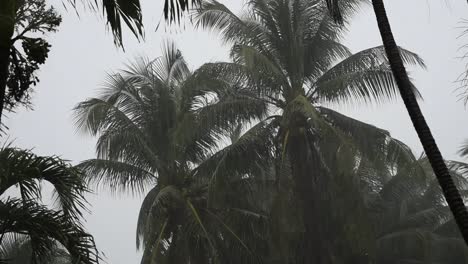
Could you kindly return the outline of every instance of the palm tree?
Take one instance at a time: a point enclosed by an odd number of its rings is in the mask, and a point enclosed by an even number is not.
[[[44,260],[58,243],[65,247],[75,263],[98,263],[98,257],[92,237],[84,231],[79,222],[85,203],[84,195],[87,191],[81,173],[57,157],[39,157],[28,151],[6,146],[0,150],[0,196],[3,196],[0,200],[0,245],[3,246],[4,239],[10,236],[19,234],[27,237],[30,242],[33,260]],[[41,182],[47,182],[53,186],[55,191],[55,201],[61,211],[52,210],[42,205],[38,201],[41,197]],[[15,198],[5,193],[15,187],[19,190],[20,198]]]
[[[408,162],[405,166],[399,167],[391,178],[383,178],[376,174],[364,172],[369,192],[365,193],[373,219],[373,223],[377,231],[376,250],[376,262],[381,263],[466,263],[468,259],[468,251],[452,217],[451,213],[444,200],[440,187],[428,161],[427,157],[422,156],[418,159],[414,158],[412,162]],[[447,161],[452,176],[455,180],[457,186],[466,197],[468,185],[467,173],[468,164],[454,161]]]
[[[369,159],[376,163],[385,161],[379,159],[389,151],[389,144],[399,145],[390,139],[386,132],[342,115],[324,106],[347,102],[378,102],[394,97],[397,90],[383,47],[376,47],[353,54],[339,42],[345,27],[336,25],[326,11],[324,1],[278,0],[267,1],[253,0],[249,2],[249,9],[244,16],[238,17],[218,1],[204,1],[194,16],[196,26],[219,30],[225,41],[233,46],[231,50],[232,63],[206,64],[205,68],[212,68],[211,75],[249,90],[258,98],[266,103],[271,113],[279,113],[259,122],[274,122],[273,134],[276,151],[278,178],[283,167],[287,167],[294,182],[295,192],[303,208],[304,238],[301,263],[325,263],[334,261],[336,252],[330,252],[338,242],[339,232],[347,232],[344,227],[332,221],[339,218],[330,211],[340,211],[332,206],[344,201],[333,197],[334,189],[343,176],[354,170],[355,159]],[[346,1],[342,7],[343,19],[348,20],[364,1]],[[411,52],[401,49],[406,63],[424,65],[421,59]],[[349,190],[341,193],[353,193]],[[361,201],[355,201],[357,207]]]
[[[263,218],[258,214],[250,211],[240,199],[236,199],[236,204],[226,205],[231,199],[223,199],[224,195],[233,195],[234,190],[246,187],[245,178],[237,177],[243,169],[232,159],[236,152],[225,150],[212,154],[218,147],[219,139],[238,122],[244,122],[252,118],[252,111],[260,118],[266,110],[263,102],[239,93],[231,93],[224,83],[209,78],[202,69],[191,73],[182,55],[173,43],[168,43],[163,51],[163,56],[153,61],[142,59],[113,75],[109,76],[108,82],[98,97],[87,100],[76,106],[77,126],[86,133],[99,136],[96,148],[97,158],[82,162],[79,166],[86,174],[91,182],[109,187],[114,191],[127,191],[139,193],[150,189],[142,202],[137,227],[137,248],[144,248],[142,263],[152,263],[162,261],[173,263],[219,263],[222,259],[224,264],[237,259],[242,263],[248,263],[256,258],[251,252],[247,237],[257,235],[260,230],[252,231]],[[220,169],[227,174],[229,168],[225,166],[231,166],[230,179],[224,192],[218,192],[221,181],[213,191],[211,183],[213,170]],[[218,112],[227,113],[234,112],[231,119],[218,119]],[[247,226],[234,226],[231,222],[252,222]],[[241,138],[236,143],[241,146],[246,141]]]
[[[412,90],[412,86],[404,65],[404,61],[395,41],[387,15],[383,0],[372,0],[372,2],[378,25],[383,42],[390,64],[392,71],[398,85],[401,97],[403,100],[425,152],[443,191],[446,200],[454,216],[467,245],[468,243],[468,212],[445,163],[441,154],[418,104],[417,99]],[[342,11],[340,5],[346,5],[341,0],[327,0],[330,9],[337,20],[341,19],[340,15]]]
[[[403,63],[404,61],[395,42],[382,0],[373,0],[372,2],[387,55],[388,55],[392,71],[398,84],[401,96],[404,102],[419,138],[435,172],[442,188],[446,199],[455,217],[466,242],[468,243],[468,212],[458,191],[455,186],[429,128],[420,109],[415,96],[412,91],[412,86]],[[140,22],[141,18],[138,0],[134,0],[129,6],[131,8],[119,9],[115,3],[105,5],[107,12],[107,16],[108,22],[113,30],[117,40],[121,40],[120,16],[123,15],[125,21],[136,35],[138,35],[137,29],[141,29],[141,23],[134,26],[130,23]],[[346,2],[338,0],[326,0],[325,2],[333,17],[337,21],[343,22],[344,13],[341,9],[340,5],[347,5]],[[179,19],[182,10],[185,10],[187,0],[179,0],[181,8],[170,8],[178,5],[167,5],[168,0],[166,0],[165,10],[166,18],[168,13],[171,17]],[[193,0],[192,2],[197,2],[197,0]]]

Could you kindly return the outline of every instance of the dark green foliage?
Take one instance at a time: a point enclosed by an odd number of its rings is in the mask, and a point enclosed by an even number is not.
[[[328,263],[344,261],[350,258],[366,258],[373,247],[373,232],[366,211],[364,198],[360,197],[359,166],[366,164],[368,170],[377,173],[387,171],[387,167],[397,165],[405,160],[396,158],[408,150],[389,136],[387,132],[345,116],[322,106],[353,102],[380,102],[394,98],[397,88],[382,47],[375,47],[352,55],[340,42],[346,23],[365,1],[343,1],[338,3],[342,12],[343,25],[337,25],[327,12],[327,4],[323,1],[279,0],[267,1],[255,0],[249,1],[249,9],[241,16],[236,16],[221,3],[213,0],[203,2],[194,15],[196,25],[205,28],[218,30],[227,44],[232,45],[231,56],[233,63],[207,64],[214,76],[251,92],[253,97],[262,99],[272,112],[278,113],[274,129],[270,130],[273,147],[266,157],[272,156],[275,170],[276,181],[283,184],[276,195],[284,201],[277,201],[272,221],[278,223],[301,223],[290,231],[290,227],[279,227],[272,236],[288,238],[274,246],[274,250],[286,254],[273,261],[297,263]],[[421,59],[411,52],[401,49],[408,64],[424,65]],[[288,205],[300,207],[297,213],[288,213]]]
[[[144,33],[141,5],[140,0],[68,0],[76,9],[77,2],[86,2],[92,9],[96,10],[101,9],[105,17],[106,21],[114,36],[114,40],[115,44],[122,47],[124,46],[122,35],[123,25],[127,26],[137,38],[143,37]],[[200,4],[202,0],[164,0],[164,5],[161,14],[163,14],[166,22],[179,24],[183,18],[184,13],[188,12],[189,9]],[[152,10],[157,12],[160,10]]]
[[[26,236],[22,235],[10,235],[3,238],[2,243],[0,247],[0,263],[5,264],[30,264],[34,263],[32,259],[32,248],[31,239]],[[64,248],[58,244],[52,247],[43,261],[36,261],[35,263],[40,264],[72,264],[70,256]]]
[[[137,247],[143,250],[142,263],[206,263],[210,261],[217,263],[256,263],[257,257],[251,250],[251,243],[256,243],[252,236],[261,237],[261,225],[264,219],[252,210],[249,203],[231,199],[236,193],[249,187],[249,178],[243,178],[247,172],[239,172],[239,150],[248,153],[247,135],[239,137],[233,146],[215,153],[221,138],[225,137],[237,123],[263,117],[267,109],[263,102],[247,95],[246,91],[235,90],[228,83],[212,78],[204,67],[192,72],[188,67],[181,53],[173,43],[168,43],[163,51],[163,56],[153,61],[142,59],[130,65],[124,70],[109,76],[108,83],[99,96],[80,103],[76,108],[77,126],[85,132],[98,136],[97,159],[85,161],[78,166],[86,173],[90,182],[110,187],[112,191],[142,192],[150,189],[142,204],[137,227]],[[238,222],[249,223],[249,228],[239,228]],[[229,262],[232,256],[238,261]],[[211,186],[218,187],[214,191]]]
[[[365,1],[252,0],[245,15],[238,17],[218,1],[204,1],[197,8],[193,18],[198,26],[220,31],[226,43],[232,45],[230,62],[208,63],[193,72],[189,70],[180,52],[169,44],[162,57],[152,62],[143,60],[112,76],[100,95],[76,106],[77,125],[87,133],[98,136],[97,158],[79,164],[92,182],[110,187],[112,191],[148,192],[141,206],[137,230],[137,247],[144,250],[142,263],[414,263],[466,263],[466,251],[453,229],[453,224],[440,191],[425,159],[416,159],[409,148],[384,130],[351,118],[332,110],[336,103],[381,103],[395,98],[398,91],[384,48],[379,46],[353,54],[339,42],[349,20]],[[466,165],[453,162],[453,172],[458,186],[464,189]],[[399,48],[404,63],[425,67],[423,62],[415,53]],[[180,21],[177,11],[186,9],[181,4],[169,15],[171,20]],[[411,84],[411,93],[419,95]]]
[[[7,147],[0,149],[0,195],[4,195],[7,190],[17,187],[20,194],[20,199],[4,197],[0,200],[0,247],[4,247],[3,238],[14,236],[20,234],[28,238],[31,250],[31,261],[45,260],[52,251],[59,245],[66,249],[74,263],[98,263],[98,257],[92,236],[85,232],[80,223],[81,213],[85,206],[84,194],[87,191],[81,173],[57,157],[39,157],[28,151]],[[55,194],[55,201],[61,211],[52,210],[40,204],[41,194],[40,183],[47,180],[54,188]]]
[[[398,263],[398,261],[412,261],[416,263],[468,263],[468,251],[453,220],[435,176],[426,157],[423,157],[399,169],[395,176],[387,181],[381,182],[382,188],[368,194],[371,198],[370,207],[373,217],[373,224],[376,228],[378,236],[376,242],[376,259],[378,263]],[[465,196],[468,184],[466,171],[462,169],[466,164],[447,160],[452,176],[456,182],[457,186]]]
[[[30,95],[32,87],[36,85],[39,80],[37,73],[41,65],[45,63],[51,46],[48,41],[41,37],[36,37],[56,31],[61,22],[61,18],[56,12],[54,8],[46,6],[45,0],[25,0],[18,2],[15,20],[15,33],[11,40],[11,44],[9,73],[7,83],[7,90],[4,101],[5,107],[10,110],[19,105],[30,105]]]

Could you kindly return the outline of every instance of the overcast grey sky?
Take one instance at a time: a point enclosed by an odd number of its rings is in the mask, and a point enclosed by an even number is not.
[[[227,47],[223,47],[216,35],[192,30],[189,24],[183,29],[165,32],[164,27],[154,30],[161,17],[162,0],[143,0],[146,31],[146,41],[138,43],[131,34],[125,34],[125,53],[115,47],[110,34],[104,28],[104,23],[94,14],[82,11],[80,20],[73,12],[64,12],[60,0],[53,0],[65,18],[59,32],[51,35],[52,51],[40,74],[41,81],[34,95],[34,111],[21,111],[8,115],[6,122],[10,129],[10,138],[18,147],[33,148],[36,153],[44,155],[56,154],[75,162],[94,157],[94,142],[92,138],[76,134],[71,117],[71,109],[77,102],[94,95],[108,72],[122,67],[124,63],[141,54],[153,58],[159,55],[162,41],[166,39],[175,39],[193,69],[207,61],[227,60]],[[463,17],[468,18],[468,4],[463,0],[386,0],[389,15],[397,41],[402,46],[417,53],[424,58],[428,66],[428,71],[412,69],[412,75],[424,98],[422,108],[445,157],[451,159],[457,158],[456,151],[462,141],[468,137],[468,113],[461,102],[457,102],[455,81],[464,68],[464,63],[455,57],[462,55],[457,51],[464,41],[456,39],[460,32],[458,23]],[[95,237],[99,249],[106,254],[109,264],[137,264],[140,260],[135,248],[135,231],[140,199],[129,196],[117,196],[101,191],[98,195],[90,195],[92,213],[87,218],[86,226]],[[343,113],[386,129],[395,137],[410,145],[417,154],[422,150],[402,103],[398,101],[379,106],[350,106],[338,108]],[[353,52],[381,44],[371,8],[367,6],[353,21],[346,42]],[[243,0],[223,0],[225,4],[237,11],[243,7]]]

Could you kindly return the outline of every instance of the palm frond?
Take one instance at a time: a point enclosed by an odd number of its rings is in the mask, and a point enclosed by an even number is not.
[[[468,157],[468,141],[464,141],[466,142],[461,146],[459,150],[459,154],[464,157]]]
[[[258,123],[243,134],[232,144],[219,151],[199,165],[194,171],[195,177],[206,178],[216,180],[221,175],[229,176],[229,175],[242,175],[249,174],[256,175],[265,168],[272,157],[271,149],[273,145],[273,137],[272,132],[276,130],[278,126],[278,122],[277,118],[271,118]]]
[[[70,264],[72,263],[69,255],[65,248],[60,244],[56,243],[42,260],[40,259],[34,259],[32,256],[32,247],[31,240],[28,236],[24,235],[12,234],[6,234],[3,238],[2,243],[0,247],[0,263],[5,264],[31,264],[35,263],[40,264]]]
[[[162,56],[151,62],[143,65],[152,69],[158,78],[169,84],[173,83],[178,84],[182,82],[191,74],[187,64],[180,50],[176,46],[175,42],[170,41],[166,41],[162,49],[163,53]]]
[[[124,23],[131,31],[138,38],[143,36],[143,25],[141,7],[139,0],[101,0],[67,0],[75,9],[77,6],[77,2],[81,2],[90,7],[94,11],[101,9],[105,17],[108,26],[111,30],[114,36],[114,41],[116,45],[123,46],[123,29],[122,27]]]
[[[278,61],[270,54],[265,54],[265,52],[258,51],[255,47],[250,46],[246,45],[238,44],[232,47],[231,52],[231,57],[235,63],[245,66],[249,71],[262,73],[263,72],[268,73],[268,77],[273,79],[276,82],[282,83],[284,85],[289,86],[289,83],[281,68]]]
[[[190,7],[195,5],[196,6],[198,5],[203,1],[199,0],[165,0],[164,9],[164,13],[165,19],[169,21],[169,22],[173,22],[180,23],[183,13],[189,10]]]
[[[344,102],[356,100],[364,102],[379,102],[390,99],[394,99],[398,93],[398,89],[394,79],[383,47],[381,46],[359,52],[340,62],[321,76],[313,85],[314,89],[311,95],[311,99],[323,102]],[[417,65],[424,68],[425,66],[423,60],[413,53],[404,49],[400,48],[403,60],[406,64]],[[420,96],[415,87],[413,86],[415,95]]]
[[[52,211],[31,201],[23,201],[12,199],[0,202],[0,214],[2,217],[0,220],[0,227],[3,233],[16,233],[25,234],[29,236],[31,240],[32,253],[34,258],[42,259],[48,256],[48,254],[55,247],[57,242],[63,245],[69,253],[72,259],[73,263],[88,264],[98,263],[99,259],[92,236],[88,234],[79,226],[74,223],[66,216],[58,212]]]
[[[148,187],[153,185],[157,181],[157,176],[152,172],[147,171],[138,166],[131,164],[115,160],[97,159],[92,159],[81,162],[77,167],[85,173],[87,181],[90,183],[95,184],[96,187],[103,186],[114,192],[122,191],[122,192],[143,193]]]
[[[140,0],[67,0],[75,9],[80,1],[81,2],[89,7],[94,11],[101,9],[105,17],[107,24],[114,36],[114,40],[115,44],[122,47],[124,46],[123,39],[124,24],[137,38],[144,37],[144,30],[142,18],[142,13]],[[165,0],[163,9],[164,19],[170,23],[180,23],[185,12],[187,12],[192,7],[200,5],[201,0]]]
[[[65,214],[75,218],[82,216],[82,210],[86,210],[86,201],[84,196],[88,191],[81,172],[72,167],[63,160],[55,156],[49,157],[45,157],[37,156],[30,151],[7,147],[0,150],[0,160],[2,175],[2,179],[0,182],[0,194],[4,193],[7,189],[13,186],[18,186],[24,200],[37,199],[41,197],[39,182],[44,181],[49,182],[54,188],[56,201]]]
[[[369,2],[370,1],[362,0],[349,1],[345,0],[326,0],[326,5],[331,17],[333,17],[334,21],[337,23],[342,23],[347,22],[347,21],[351,15],[352,15],[357,11],[359,6],[363,4],[368,4]],[[320,1],[324,1],[324,0],[320,0]]]
[[[158,195],[160,190],[160,186],[155,186],[148,192],[143,201],[140,208],[137,225],[136,238],[137,236],[136,243],[137,249],[140,249],[144,244],[144,239],[147,229],[149,217],[152,213],[155,200]]]
[[[261,26],[253,20],[245,21],[244,17],[240,17],[232,12],[223,4],[215,0],[209,0],[207,1],[203,1],[193,14],[193,17],[195,26],[205,29],[219,31],[222,35],[225,42],[232,42],[241,39],[241,36],[248,37],[255,36]]]
[[[328,108],[322,107],[317,108],[323,116],[331,123],[331,125],[341,130],[344,134],[348,135],[361,152],[361,155],[373,161],[380,160],[393,165],[396,165],[395,169],[405,167],[415,162],[416,159],[408,146],[397,140],[391,137],[389,132],[374,126],[346,116]]]

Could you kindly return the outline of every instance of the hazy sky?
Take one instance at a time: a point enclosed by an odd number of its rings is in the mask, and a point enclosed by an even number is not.
[[[125,53],[113,45],[112,36],[105,30],[103,21],[90,12],[81,12],[80,19],[72,12],[64,12],[60,1],[53,0],[65,19],[58,33],[51,35],[52,51],[40,74],[41,81],[34,95],[34,111],[20,111],[8,115],[6,122],[10,129],[10,138],[18,147],[33,148],[36,153],[43,155],[59,155],[76,163],[82,160],[94,157],[94,139],[75,133],[70,111],[76,103],[94,95],[96,90],[104,80],[106,72],[122,68],[124,63],[137,56],[147,56],[153,58],[160,55],[161,42],[166,39],[175,40],[193,69],[205,62],[227,60],[227,47],[222,46],[216,34],[195,31],[187,24],[185,29],[167,31],[162,27],[155,33],[155,28],[161,17],[162,0],[143,0],[146,31],[146,41],[138,43],[131,34],[125,34]],[[468,114],[462,102],[457,101],[455,81],[464,68],[464,62],[456,58],[462,54],[457,50],[463,43],[463,39],[456,39],[461,32],[459,23],[463,16],[468,17],[468,4],[463,0],[392,0],[386,2],[397,43],[423,57],[428,65],[428,70],[411,69],[412,75],[424,98],[422,108],[445,158],[457,159],[456,151],[464,139],[468,137]],[[98,195],[90,195],[92,213],[87,218],[86,226],[95,237],[99,249],[106,254],[109,264],[137,264],[140,260],[135,248],[135,231],[140,199],[126,195],[116,196],[102,190]],[[410,145],[417,154],[422,150],[402,103],[398,101],[379,106],[347,106],[339,109],[343,113],[386,129],[395,137]],[[353,22],[345,43],[354,51],[376,46],[381,43],[371,8],[366,6]],[[242,8],[243,0],[224,0],[223,2],[236,11]]]

